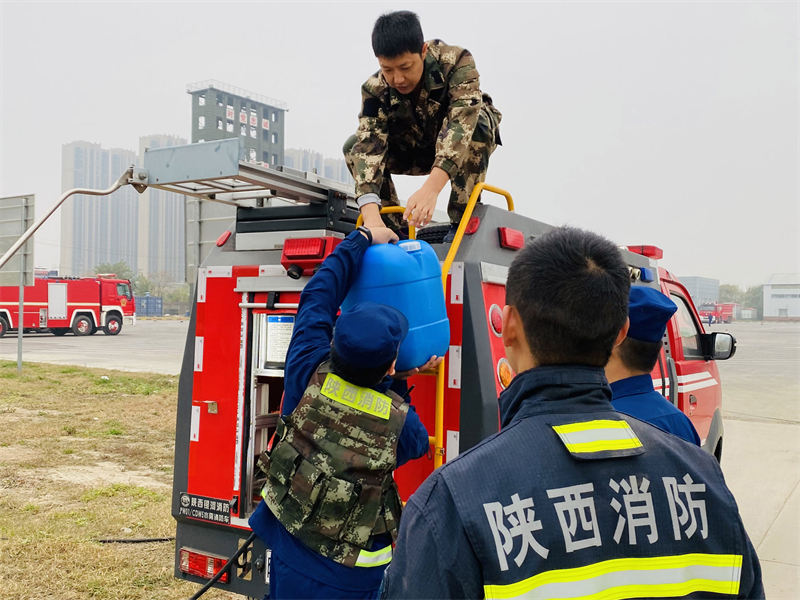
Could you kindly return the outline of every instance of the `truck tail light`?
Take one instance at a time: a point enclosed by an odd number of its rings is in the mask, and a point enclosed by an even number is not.
[[[651,245],[630,245],[626,248],[632,252],[657,260],[663,258],[663,250],[657,246]]]
[[[216,242],[216,246],[218,247],[222,247],[227,242],[231,235],[231,230],[227,230],[221,234],[218,238]]]
[[[519,250],[524,246],[525,240],[521,231],[506,227],[500,227],[498,228],[500,243],[501,247],[513,250]]]
[[[284,243],[283,252],[283,257],[290,260],[314,258],[322,258],[325,248],[325,238],[297,238],[295,239],[286,239]]]
[[[470,218],[464,233],[466,235],[471,235],[477,232],[481,222],[480,217],[474,216]]]
[[[181,548],[180,553],[180,572],[207,579],[211,579],[226,563],[228,559],[185,548]],[[229,579],[229,572],[225,572],[218,580],[223,583],[228,583]]]

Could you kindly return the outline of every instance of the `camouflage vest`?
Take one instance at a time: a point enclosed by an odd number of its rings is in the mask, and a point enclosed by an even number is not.
[[[262,454],[260,463],[267,476],[262,495],[270,510],[289,532],[307,546],[321,555],[347,566],[378,566],[391,561],[391,548],[369,553],[374,535],[389,532],[395,541],[402,506],[392,474],[396,465],[396,447],[409,407],[396,393],[382,394],[372,389],[357,387],[331,373],[328,363],[323,363],[313,375],[300,402],[293,412],[280,420],[272,449]]]

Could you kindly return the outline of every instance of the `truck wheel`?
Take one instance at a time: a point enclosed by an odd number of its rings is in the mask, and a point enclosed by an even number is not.
[[[69,330],[69,328],[61,327],[59,328],[51,328],[50,331],[56,336],[62,336],[66,334]]]
[[[93,326],[91,319],[87,316],[83,315],[79,315],[75,320],[72,327],[72,331],[74,335],[79,336],[85,336],[90,334],[92,330]]]
[[[7,321],[4,317],[0,316],[0,337],[3,337],[7,332],[9,328],[8,322]]]
[[[108,317],[106,324],[103,328],[104,333],[107,335],[115,335],[119,334],[122,328],[122,320],[117,316],[113,315]]]

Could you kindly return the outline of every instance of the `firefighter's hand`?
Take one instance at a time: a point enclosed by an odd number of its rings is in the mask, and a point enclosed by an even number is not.
[[[407,371],[398,371],[392,376],[396,379],[406,379],[421,372],[431,371],[436,369],[443,360],[444,357],[438,357],[434,354],[424,365]]]
[[[424,186],[410,196],[403,214],[403,219],[415,227],[421,227],[431,222],[439,193]]]
[[[369,228],[372,235],[372,245],[387,243],[397,242],[399,238],[397,234],[390,229],[384,226],[377,227],[373,227]]]

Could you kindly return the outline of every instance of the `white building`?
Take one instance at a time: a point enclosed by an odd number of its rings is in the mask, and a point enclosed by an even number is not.
[[[800,320],[800,273],[791,274],[776,274],[771,277],[768,283],[763,286],[763,320]]]

